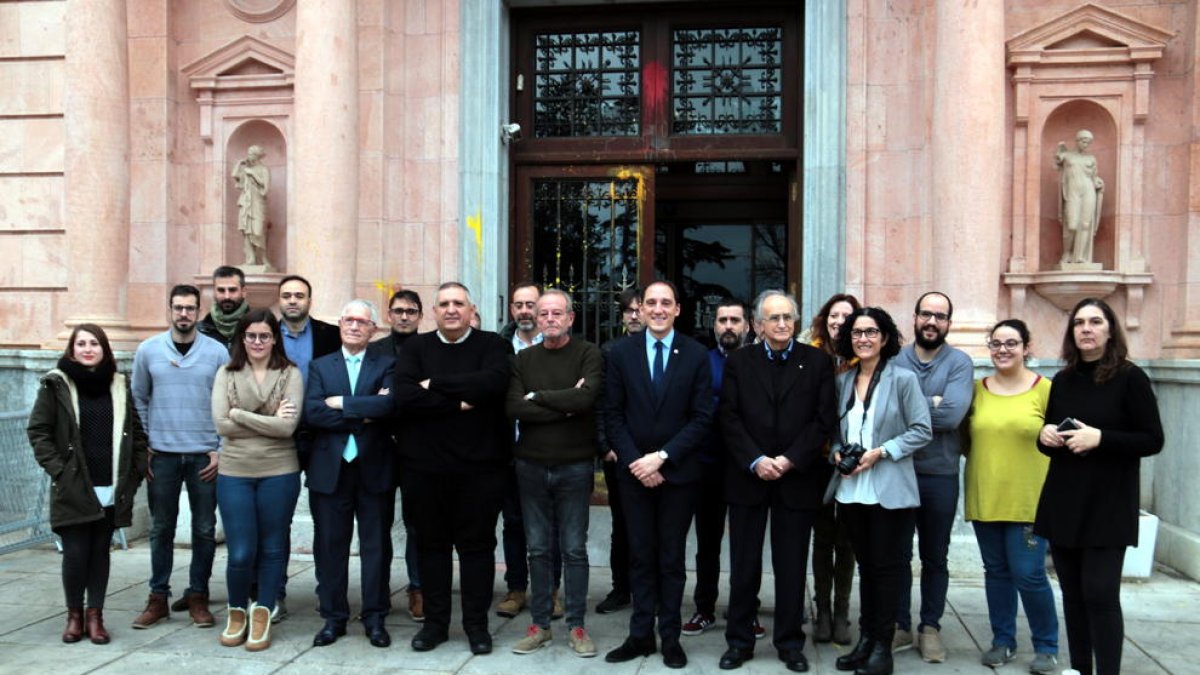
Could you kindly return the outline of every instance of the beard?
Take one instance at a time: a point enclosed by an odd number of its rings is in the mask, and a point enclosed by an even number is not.
[[[524,332],[533,331],[536,327],[536,321],[532,318],[517,318],[516,323],[519,330]]]
[[[242,299],[236,300],[226,299],[217,301],[217,304],[223,314],[229,314],[236,310],[242,303]]]
[[[731,331],[726,331],[719,335],[718,340],[719,346],[726,351],[732,351],[737,349],[742,344],[742,337],[736,333]]]
[[[182,324],[179,322],[173,322],[173,327],[177,332],[183,335],[189,334],[195,330],[197,323],[193,322]]]
[[[934,338],[927,338],[923,330],[916,331],[915,340],[918,346],[927,350],[935,350],[941,347],[946,341],[946,333],[935,328],[936,334]]]

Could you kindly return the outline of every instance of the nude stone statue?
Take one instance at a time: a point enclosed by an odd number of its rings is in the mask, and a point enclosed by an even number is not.
[[[1075,135],[1076,151],[1068,150],[1065,142],[1058,142],[1054,165],[1060,172],[1060,193],[1059,208],[1063,231],[1063,251],[1060,263],[1064,265],[1093,263],[1093,244],[1101,213],[1104,185],[1099,175],[1095,156],[1086,151],[1093,141],[1093,134],[1087,130],[1081,130]]]
[[[246,158],[238,161],[232,174],[235,185],[242,191],[238,201],[238,229],[243,235],[245,265],[262,265],[266,271],[271,271],[266,251],[267,241],[266,233],[267,225],[267,199],[270,183],[270,170],[260,161],[266,154],[259,145],[252,145],[248,149]]]

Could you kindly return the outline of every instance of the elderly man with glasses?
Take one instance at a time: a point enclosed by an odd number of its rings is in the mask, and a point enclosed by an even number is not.
[[[311,362],[306,390],[303,422],[312,435],[307,466],[307,481],[314,527],[314,551],[319,611],[325,622],[313,639],[314,646],[327,646],[344,634],[351,615],[347,597],[349,554],[356,519],[360,549],[362,606],[360,614],[369,642],[376,647],[388,647],[392,642],[384,623],[390,609],[390,565],[393,557],[391,531],[394,520],[395,480],[395,452],[386,420],[393,412],[392,380],[395,361],[390,354],[371,353],[366,349],[378,321],[376,308],[370,301],[355,299],[345,305],[338,321],[343,348]]]

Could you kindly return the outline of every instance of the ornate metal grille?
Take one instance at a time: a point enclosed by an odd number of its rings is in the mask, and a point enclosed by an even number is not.
[[[643,193],[641,179],[635,178],[613,180],[543,180],[534,182],[533,195],[534,202],[533,279],[545,287],[557,287],[569,291],[574,299],[576,316],[574,331],[583,335],[587,340],[600,343],[621,334],[619,294],[638,283],[638,234]]]
[[[780,133],[782,129],[782,28],[736,28],[723,29],[675,30],[673,36],[672,110],[673,114],[672,131],[679,134],[751,134]]]
[[[539,34],[535,36],[535,56],[534,129],[536,137],[637,136],[640,132],[640,34],[636,31]]]

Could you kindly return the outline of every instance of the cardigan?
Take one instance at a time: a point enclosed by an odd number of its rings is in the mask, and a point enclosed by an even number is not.
[[[231,371],[223,367],[218,371],[213,387],[211,411],[218,433],[223,438],[223,448],[218,468],[218,474],[233,477],[268,477],[298,472],[300,468],[293,434],[298,424],[303,405],[304,387],[303,378],[297,366],[289,365],[282,370],[268,369],[261,385],[255,380],[252,368],[248,364],[239,371]],[[289,418],[276,417],[275,413],[284,398],[296,405],[296,415]]]

